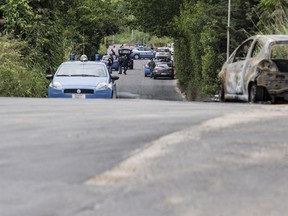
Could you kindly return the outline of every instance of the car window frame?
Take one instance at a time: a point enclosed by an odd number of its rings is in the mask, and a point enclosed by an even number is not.
[[[236,49],[232,59],[231,59],[230,63],[234,63],[240,61],[245,61],[247,59],[249,51],[250,50],[254,40],[253,38],[251,39],[249,39],[244,42]]]
[[[264,47],[264,45],[260,40],[256,40],[254,44],[253,45],[251,52],[250,58],[258,58],[256,57],[260,54]]]

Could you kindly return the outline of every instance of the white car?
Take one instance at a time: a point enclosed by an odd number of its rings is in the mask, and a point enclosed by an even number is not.
[[[171,57],[171,53],[168,47],[159,47],[156,49],[156,53],[155,58],[158,59],[169,59],[170,61]]]

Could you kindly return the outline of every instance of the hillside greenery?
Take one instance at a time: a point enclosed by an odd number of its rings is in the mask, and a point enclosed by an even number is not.
[[[46,97],[48,81],[44,78],[46,74],[50,74],[55,72],[60,63],[68,59],[70,53],[74,53],[78,59],[82,53],[87,54],[90,59],[94,59],[96,53],[104,53],[108,45],[115,43],[134,45],[136,43],[145,43],[150,46],[161,46],[174,40],[175,52],[174,57],[177,73],[178,85],[189,100],[200,100],[208,95],[215,94],[219,85],[217,75],[226,58],[227,42],[227,19],[228,9],[227,0],[104,0],[53,0],[49,1],[43,0],[1,0],[0,5],[0,96]],[[251,35],[258,34],[287,34],[287,12],[288,4],[286,0],[231,0],[230,51],[234,49],[245,39]]]

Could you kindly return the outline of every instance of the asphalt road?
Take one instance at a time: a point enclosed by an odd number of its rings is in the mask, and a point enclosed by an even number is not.
[[[139,95],[134,99],[99,100],[40,99],[18,98],[0,98],[0,216],[7,216],[117,216],[211,216],[281,216],[286,215],[288,211],[288,171],[287,152],[288,142],[287,127],[288,105],[254,105],[242,103],[207,103],[185,102],[177,92],[172,80],[153,80],[144,77],[140,68],[122,76],[117,84],[119,93],[125,96]],[[181,98],[165,100],[169,88]],[[157,94],[160,100],[148,99]]]
[[[144,65],[149,61],[146,59],[141,60],[134,60],[134,70],[127,70],[127,75],[119,75],[120,79],[117,82],[117,86],[118,94],[119,98],[135,98],[157,100],[165,100],[182,101],[185,99],[176,88],[176,79],[171,80],[171,78],[158,78],[155,80],[148,77],[144,78]],[[118,75],[118,71],[113,71],[112,74],[114,75]]]

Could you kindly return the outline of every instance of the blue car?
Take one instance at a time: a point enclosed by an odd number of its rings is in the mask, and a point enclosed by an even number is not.
[[[131,54],[130,56],[135,59],[148,58],[155,58],[156,53],[153,49],[146,47],[142,46],[138,46],[140,47],[137,47],[133,49]]]
[[[150,76],[151,75],[150,66],[149,68],[148,64],[150,61],[151,60],[147,61],[147,62],[144,66],[144,74],[145,78],[146,76]]]
[[[116,55],[112,55],[113,57],[112,71],[113,70],[117,71],[119,70],[119,66],[118,57]],[[105,63],[106,65],[108,64],[108,60],[110,56],[111,55],[104,55],[101,60],[101,62]]]
[[[62,63],[59,67],[54,75],[47,75],[47,78],[51,80],[48,89],[48,98],[73,98],[77,99],[94,98],[117,98],[116,85],[114,81],[119,79],[119,77],[110,75],[105,64],[100,62],[92,61],[88,61],[87,57],[84,54],[84,58],[82,55],[80,61],[70,61]]]

